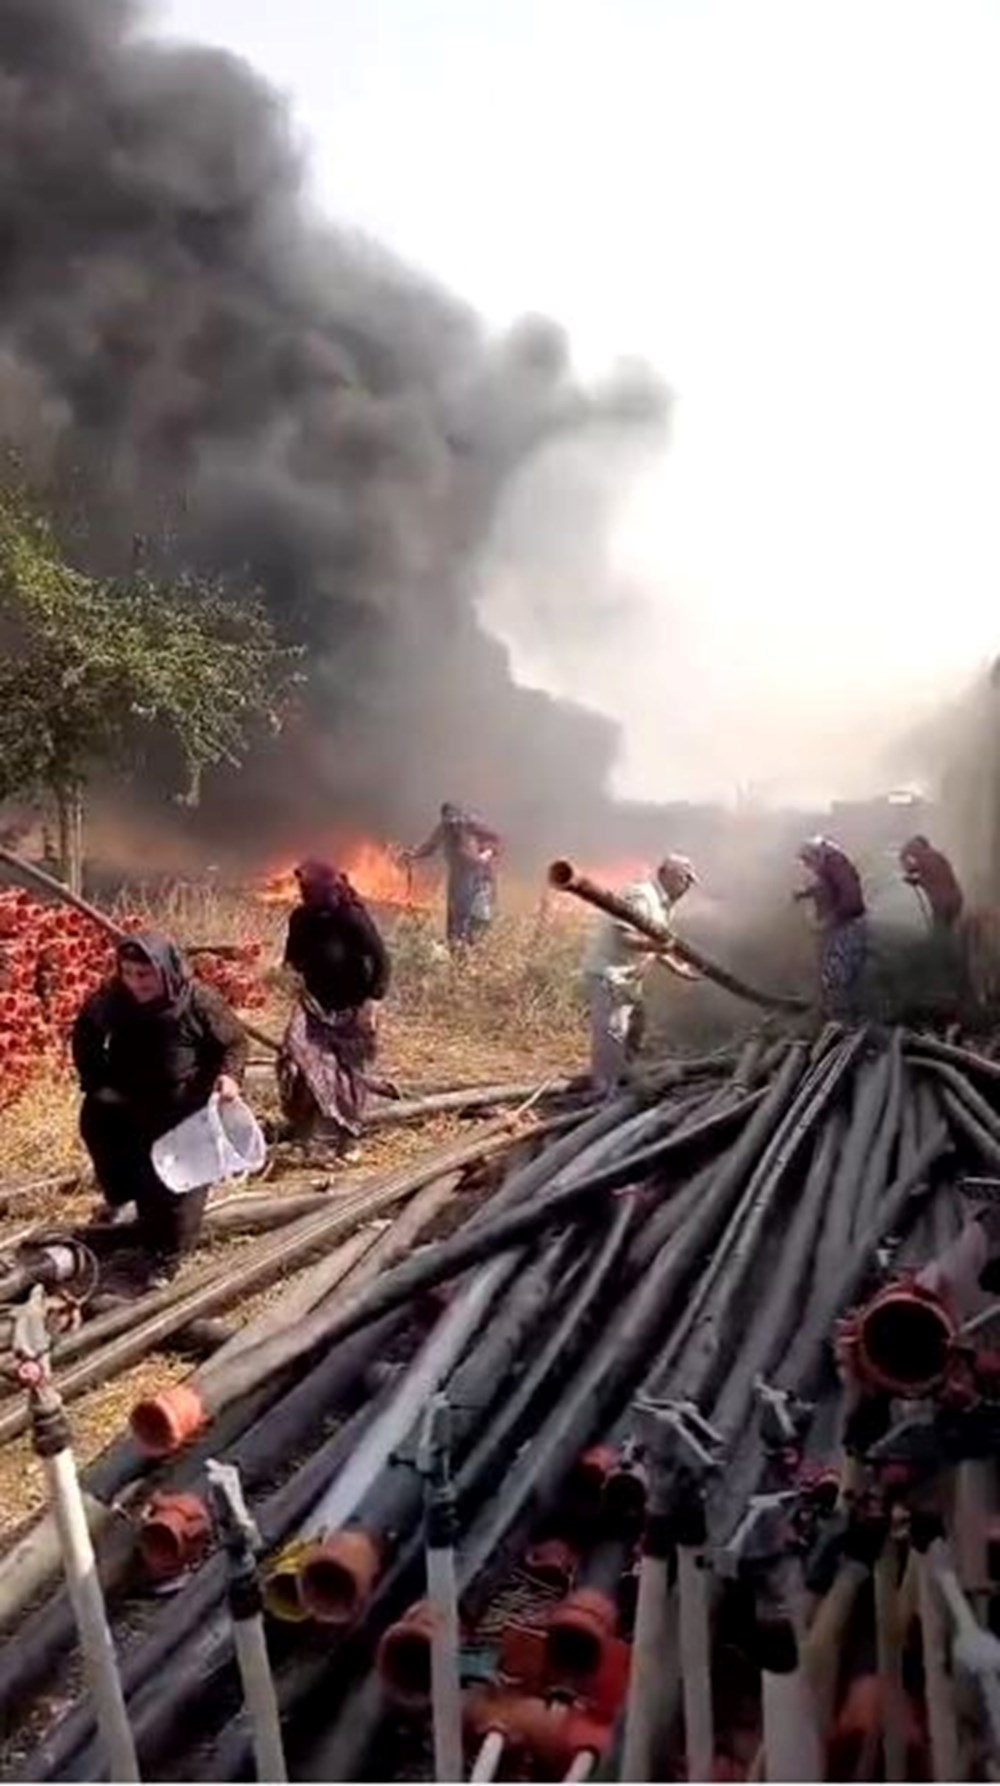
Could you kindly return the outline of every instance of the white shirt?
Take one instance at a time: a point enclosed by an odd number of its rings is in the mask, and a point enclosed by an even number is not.
[[[640,995],[647,960],[630,952],[626,945],[626,939],[631,933],[629,927],[618,920],[603,914],[588,943],[584,958],[583,967],[586,974],[599,976],[621,993],[636,997]],[[663,926],[668,926],[674,903],[656,879],[629,884],[618,895],[643,919]]]

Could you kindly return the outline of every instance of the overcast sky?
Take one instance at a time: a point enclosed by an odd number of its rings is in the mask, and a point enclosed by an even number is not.
[[[557,652],[514,611],[516,659],[526,674],[605,705],[628,721],[623,781],[634,792],[730,792],[746,781],[800,792],[869,780],[872,749],[927,689],[952,686],[1000,643],[1000,6],[989,0],[168,0],[158,11],[164,28],[236,48],[287,93],[309,155],[313,197],[333,219],[358,223],[471,300],[492,323],[540,309],[562,320],[585,369],[633,351],[651,358],[677,394],[671,451],[625,507],[615,541],[618,562],[643,588],[643,625],[624,623],[615,660],[603,635],[591,651]]]

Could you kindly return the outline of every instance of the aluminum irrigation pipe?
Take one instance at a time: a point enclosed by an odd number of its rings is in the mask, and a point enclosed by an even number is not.
[[[558,860],[550,865],[547,878],[554,888],[574,895],[582,901],[638,931],[736,997],[767,1009],[801,1013],[811,1008],[807,1000],[763,992],[715,964],[699,950],[678,938],[671,930],[639,915],[627,900],[578,875],[570,863]]]

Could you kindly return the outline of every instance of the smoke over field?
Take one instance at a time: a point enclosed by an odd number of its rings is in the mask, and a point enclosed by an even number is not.
[[[282,104],[246,66],[220,51],[150,43],[129,0],[4,0],[0,10],[0,432],[69,515],[86,517],[75,548],[93,567],[117,569],[143,534],[169,562],[225,570],[259,584],[286,637],[306,643],[309,686],[302,713],[279,744],[262,747],[249,775],[215,781],[207,796],[212,835],[267,841],[276,846],[333,817],[396,831],[413,826],[443,795],[489,805],[500,822],[540,837],[558,820],[568,842],[600,814],[617,736],[605,721],[513,684],[504,650],[483,631],[475,606],[476,571],[506,489],[560,440],[614,463],[622,451],[659,433],[664,394],[639,370],[593,392],[575,385],[558,328],[530,318],[502,341],[486,340],[474,316],[366,241],[307,221],[300,202],[300,169]],[[581,623],[567,590],[567,626]]]

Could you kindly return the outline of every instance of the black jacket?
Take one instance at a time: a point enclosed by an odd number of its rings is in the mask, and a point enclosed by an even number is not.
[[[290,916],[284,962],[301,975],[307,990],[325,1012],[351,1010],[370,1000],[381,1000],[388,989],[391,971],[389,955],[382,938],[366,908],[359,902],[345,903],[335,908],[297,907]]]
[[[178,1005],[159,1010],[139,1007],[116,982],[107,983],[87,1000],[77,1017],[72,1036],[72,1053],[81,1087],[86,1097],[107,1089],[121,1094],[140,1128],[155,1136],[206,1103],[220,1073],[241,1081],[248,1054],[247,1038],[236,1015],[214,989],[195,982]]]

